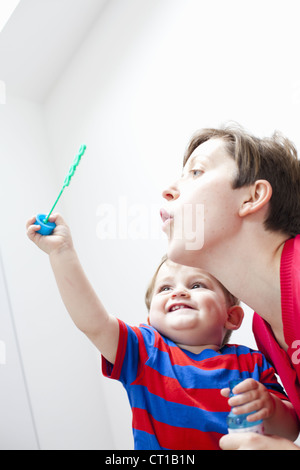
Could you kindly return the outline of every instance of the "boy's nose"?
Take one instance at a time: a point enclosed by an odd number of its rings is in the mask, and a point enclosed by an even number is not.
[[[188,297],[190,296],[189,292],[186,288],[182,287],[183,288],[178,288],[174,290],[173,291],[171,297],[171,298],[182,297]]]
[[[176,184],[174,184],[170,186],[170,187],[163,191],[162,196],[168,201],[174,200],[178,198],[180,194],[180,193]]]

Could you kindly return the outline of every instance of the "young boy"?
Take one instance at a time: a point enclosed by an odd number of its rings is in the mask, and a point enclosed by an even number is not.
[[[177,265],[165,259],[158,269],[146,296],[149,309],[148,325],[131,327],[107,313],[85,276],[74,250],[70,233],[61,216],[57,215],[50,219],[58,224],[52,236],[44,237],[36,233],[39,226],[33,225],[34,217],[27,224],[29,238],[48,254],[64,302],[76,326],[85,333],[102,353],[104,375],[121,381],[127,391],[133,414],[133,430],[136,449],[219,449],[218,443],[221,436],[227,432],[226,417],[230,409],[226,398],[221,396],[220,389],[227,387],[229,379],[240,377],[251,380],[243,382],[246,392],[239,397],[244,408],[243,412],[256,411],[252,419],[265,418],[266,432],[281,432],[291,439],[296,438],[297,422],[293,409],[275,378],[273,369],[265,360],[261,353],[239,346],[222,346],[227,331],[238,329],[243,317],[243,311],[234,298],[211,276],[200,269]],[[249,401],[249,392],[253,397]]]
[[[169,235],[168,255],[173,261],[195,267],[200,266],[211,273],[235,295],[254,310],[254,331],[259,348],[275,367],[300,419],[300,298],[299,294],[300,278],[300,193],[300,165],[295,147],[289,140],[277,134],[270,138],[256,138],[239,127],[227,127],[220,129],[202,129],[193,136],[185,155],[182,177],[162,193],[169,202],[162,211],[164,229]],[[204,206],[204,245],[195,251],[187,249],[187,240],[175,231],[183,221],[185,204]],[[225,448],[239,448],[238,442],[246,441],[244,436],[235,437],[227,436],[222,442],[233,443]],[[278,439],[274,439],[274,449],[278,448]],[[268,449],[271,444],[269,440],[266,444]]]

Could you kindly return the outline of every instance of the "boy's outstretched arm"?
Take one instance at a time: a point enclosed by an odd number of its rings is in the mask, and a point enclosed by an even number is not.
[[[32,217],[27,223],[27,235],[37,246],[48,254],[60,293],[64,303],[71,317],[75,324],[95,345],[106,359],[113,364],[115,360],[117,350],[119,335],[119,327],[117,319],[108,313],[105,309],[86,276],[80,263],[76,252],[73,245],[70,231],[63,219],[59,214],[55,214],[48,219],[57,225],[52,235],[48,236],[43,236],[37,233],[40,227],[34,224],[36,217]]]

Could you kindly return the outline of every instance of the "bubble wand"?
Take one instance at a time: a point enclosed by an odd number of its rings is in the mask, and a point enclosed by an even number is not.
[[[86,149],[86,145],[82,145],[72,164],[69,169],[67,176],[66,176],[61,190],[55,202],[47,216],[43,214],[39,214],[37,215],[35,224],[41,226],[41,229],[36,233],[40,233],[42,235],[50,235],[53,231],[57,224],[48,221],[63,192],[66,187],[69,186],[71,179],[75,173],[76,169],[80,162],[82,157],[84,154]]]

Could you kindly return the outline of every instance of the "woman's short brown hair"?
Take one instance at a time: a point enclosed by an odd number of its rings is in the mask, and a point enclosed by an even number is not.
[[[275,231],[280,231],[292,237],[300,233],[300,163],[297,156],[297,150],[291,141],[278,132],[274,133],[272,137],[261,138],[255,137],[247,132],[240,125],[228,125],[218,129],[210,128],[202,129],[195,133],[190,142],[184,156],[184,166],[196,147],[210,139],[219,138],[224,139],[226,152],[237,162],[238,174],[232,184],[233,189],[253,184],[257,179],[265,179],[272,185],[272,196],[270,200],[270,207],[268,215],[265,221],[265,229]]]

